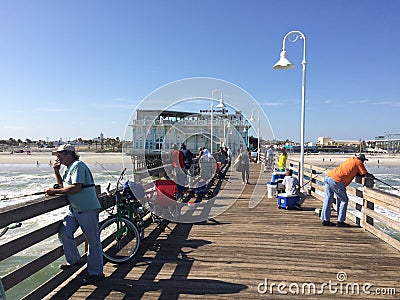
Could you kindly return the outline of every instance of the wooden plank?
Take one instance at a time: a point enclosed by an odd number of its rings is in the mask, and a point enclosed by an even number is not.
[[[367,230],[378,237],[379,238],[387,243],[392,246],[399,251],[400,251],[400,241],[393,238],[382,231],[367,223],[366,223],[364,227]]]
[[[62,246],[56,248],[41,256],[33,261],[22,266],[13,272],[8,274],[2,279],[5,290],[8,290],[9,288],[14,286],[37,272],[42,269],[49,264],[63,255],[63,251]],[[83,233],[75,238],[77,245],[82,244],[85,240]]]
[[[0,261],[17,253],[44,240],[45,239],[57,233],[61,223],[61,221],[57,221],[44,227],[37,230],[26,235],[20,237],[5,244],[0,246]]]
[[[6,207],[0,208],[0,228],[3,228],[9,225],[9,224],[21,222],[26,220],[46,213],[65,206],[69,205],[66,195],[59,195],[55,196],[47,196],[32,200],[26,202],[22,204],[11,205]],[[100,186],[96,185],[96,190],[97,194],[100,194]]]
[[[374,210],[369,209],[365,207],[362,208],[362,213],[371,217],[376,220],[380,221],[381,222],[385,225],[388,226],[397,231],[400,232],[400,223],[378,212]]]
[[[381,206],[389,209],[395,212],[400,213],[400,199],[399,197],[383,191],[377,190],[372,188],[364,187],[364,198],[372,202]]]
[[[0,228],[4,228],[10,224],[20,222],[34,217],[38,215],[46,213],[62,207],[68,205],[68,201],[65,195],[63,196],[56,196],[42,197],[38,199],[33,200],[23,204],[23,206],[20,205],[16,210],[15,206],[11,206],[4,208],[0,209]]]

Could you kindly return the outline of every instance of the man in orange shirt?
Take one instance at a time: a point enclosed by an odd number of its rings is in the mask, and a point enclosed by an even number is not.
[[[324,180],[325,188],[324,201],[321,215],[322,225],[327,226],[350,227],[343,221],[345,221],[348,203],[348,197],[346,191],[346,187],[349,185],[356,175],[364,176],[368,175],[373,177],[373,175],[368,173],[363,162],[368,160],[364,154],[358,154],[360,155],[349,158],[336,168],[328,172]],[[330,221],[331,213],[331,207],[334,193],[337,197],[338,220],[336,224]]]

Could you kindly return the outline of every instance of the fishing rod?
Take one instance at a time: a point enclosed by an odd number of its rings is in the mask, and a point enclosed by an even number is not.
[[[102,169],[106,171],[108,174],[109,175],[115,180],[117,180],[117,178],[106,169],[102,164],[97,161],[94,162],[99,165]]]
[[[3,196],[0,200],[8,200],[18,198],[20,198],[32,196],[46,194],[46,191],[41,191],[43,192],[37,192],[29,194],[22,195],[10,197],[6,197],[6,195],[3,195]],[[58,184],[54,184],[53,187],[55,189],[60,189],[62,186]]]
[[[44,191],[40,192],[37,192],[35,193],[22,195],[10,197],[6,197],[6,195],[3,195],[3,196],[0,200],[8,200],[18,198],[29,197],[27,196],[41,195],[47,193]]]
[[[384,184],[398,191],[400,191],[400,189],[396,188],[397,187],[394,187],[391,185],[379,179],[374,176],[374,178],[375,180]]]
[[[322,171],[321,170],[321,174],[325,172],[326,170],[330,168],[336,164],[334,161],[332,164],[327,167]],[[311,182],[313,178],[309,178],[311,179],[309,180],[304,184],[299,188],[301,189],[305,186],[310,182]]]

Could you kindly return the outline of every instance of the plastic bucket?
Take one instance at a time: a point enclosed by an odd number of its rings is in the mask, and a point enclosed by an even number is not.
[[[277,185],[275,184],[267,184],[268,196],[268,198],[275,198],[276,196],[276,191]]]

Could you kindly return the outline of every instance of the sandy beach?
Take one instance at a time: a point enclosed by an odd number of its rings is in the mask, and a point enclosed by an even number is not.
[[[304,156],[305,163],[310,164],[315,166],[319,166],[323,167],[332,166],[332,167],[337,166],[342,162],[348,158],[349,158],[355,155],[351,153],[347,154],[331,154],[322,153],[318,154],[308,154]],[[366,154],[366,158],[369,160],[365,162],[365,166],[375,166],[379,165],[386,166],[400,166],[400,154]],[[288,158],[294,160],[300,161],[300,154],[291,154],[290,152]]]
[[[32,165],[41,164],[52,164],[56,157],[51,155],[51,152],[32,152],[31,154],[21,153],[16,154],[4,153],[0,153],[0,164],[34,164]],[[88,164],[93,164],[97,163],[104,164],[123,164],[123,158],[122,153],[105,153],[83,152],[79,152],[80,158],[83,161]]]
[[[50,162],[54,162],[55,156],[51,156],[51,152],[33,152],[29,155],[25,153],[13,154],[2,152],[0,155],[0,164],[31,164],[36,165],[37,163],[42,164],[50,164]],[[122,164],[124,160],[122,153],[105,153],[83,152],[79,152],[80,159],[86,163],[90,164],[94,164],[98,163],[103,164]],[[332,167],[338,165],[346,159],[354,155],[355,154],[327,154],[309,154],[305,155],[305,163],[317,166],[328,166],[332,165]],[[400,166],[400,154],[366,154],[368,161],[365,162],[366,166],[372,165]],[[297,153],[295,154],[289,153],[289,159],[300,161],[300,155]],[[125,156],[125,162],[131,160]]]

